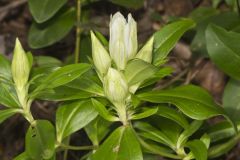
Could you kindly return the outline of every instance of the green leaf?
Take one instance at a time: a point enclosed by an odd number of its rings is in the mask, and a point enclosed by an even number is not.
[[[70,31],[74,25],[75,21],[75,9],[73,8],[71,8],[65,11],[62,11],[54,17],[48,21],[44,23],[41,24],[33,23],[30,29],[28,37],[28,42],[30,47],[36,49],[46,47],[51,45],[65,37]],[[42,3],[41,1],[38,2]],[[51,1],[53,0],[48,0]]]
[[[161,68],[151,77],[145,80],[140,87],[141,88],[148,86],[157,82],[163,78],[169,75],[173,72],[173,68],[169,67],[164,67],[162,68]]]
[[[234,80],[235,79],[230,79],[226,86],[224,90],[223,101],[223,106],[226,111],[231,117],[235,122],[240,121],[240,116],[239,118],[240,110],[240,81]]]
[[[226,121],[221,121],[223,122],[220,122],[211,126],[208,128],[207,132],[211,139],[211,142],[217,142],[231,137],[235,135],[236,133],[233,127]],[[240,124],[238,121],[237,126],[238,130],[240,130]]]
[[[145,108],[145,110],[139,113],[133,114],[130,118],[130,119],[135,120],[146,118],[151,116],[157,113],[158,109],[157,107],[153,108]]]
[[[159,31],[154,34],[154,56],[153,61],[154,59],[154,64],[157,65],[163,61],[164,60],[175,45],[177,42],[186,31],[194,27],[195,25],[194,21],[193,21],[189,19],[184,19],[167,25]]]
[[[192,122],[189,127],[182,132],[178,139],[177,146],[177,148],[181,148],[187,141],[189,137],[197,131],[201,126],[203,122],[202,121],[198,121],[196,120]]]
[[[206,132],[200,139],[205,145],[207,149],[210,147],[211,138],[210,137]]]
[[[0,110],[0,124],[8,118],[12,116],[17,113],[20,113],[22,111],[19,109],[2,109],[4,110]]]
[[[57,138],[58,142],[60,142],[65,138],[71,134],[79,130],[84,127],[94,119],[96,118],[97,114],[97,112],[91,102],[92,101],[78,101],[69,104],[65,104],[65,105],[59,107],[56,114],[56,124]]]
[[[197,17],[196,15],[192,16],[194,20],[198,23],[196,29],[197,32],[193,40],[192,39],[191,47],[193,52],[204,56],[207,56],[207,52],[205,30],[206,32],[207,27],[210,23],[213,24],[215,24],[229,30],[239,31],[239,23],[240,19],[237,13],[235,12],[224,12],[220,13],[218,10],[211,8],[202,8],[198,10],[202,10],[199,12],[203,12],[202,14],[200,13]],[[224,19],[226,21],[221,21]]]
[[[214,102],[212,98],[207,91],[199,87],[191,85],[187,85],[185,86],[181,86],[173,89],[157,91],[153,91],[147,92],[137,95],[141,100],[143,100],[155,103],[170,103],[175,105],[186,115],[193,119],[202,120],[207,119],[214,116],[221,115],[227,116],[223,109],[216,104]]]
[[[129,126],[123,126],[118,128],[105,140],[105,141],[96,152],[92,155],[90,159],[93,160],[139,160],[143,160],[143,158],[141,150],[140,145],[136,136],[133,129]]]
[[[207,148],[204,143],[200,140],[192,140],[194,141],[190,141],[186,143],[186,147],[188,147],[190,149],[194,156],[196,160],[207,160],[207,156],[208,152],[207,153]]]
[[[124,74],[130,86],[135,84],[140,83],[147,79],[151,77],[157,72],[158,68],[154,66],[151,64],[139,59],[134,59],[127,64]]]
[[[8,81],[10,81],[11,83],[12,79],[11,69],[11,65],[9,61],[9,60],[2,55],[0,55],[0,81],[5,81],[3,80]]]
[[[41,91],[45,89],[50,89],[55,88],[62,85],[66,84],[77,78],[84,73],[90,69],[90,65],[89,64],[85,64],[81,63],[83,64],[74,64],[68,65],[58,69],[55,71],[49,74],[41,83],[33,92],[34,93],[31,93],[33,97]]]
[[[49,56],[34,56],[34,61],[36,66],[42,66],[40,67],[45,66],[51,67],[49,66],[58,67],[62,65],[62,62],[56,58]]]
[[[43,120],[37,120],[30,126],[26,134],[26,138],[25,141],[26,147],[25,147],[27,155],[31,158],[34,159],[49,159],[54,155],[55,151],[55,130],[53,126],[49,121]]]
[[[147,142],[146,141],[141,139],[140,137],[139,139],[141,144],[146,151],[147,152],[149,153],[158,155],[174,159],[181,159],[181,157],[177,155],[174,154],[173,151],[168,149],[169,148],[163,147],[162,146]]]
[[[113,3],[127,8],[132,8],[137,9],[143,6],[144,2],[144,0],[109,0]]]
[[[26,152],[24,152],[22,153],[13,159],[14,160],[34,160],[30,158],[29,157]]]
[[[172,148],[175,148],[175,145],[171,138],[166,135],[163,131],[159,130],[151,125],[147,123],[143,122],[136,122],[135,124],[134,122],[134,127],[141,131],[142,131],[140,135],[144,137],[145,138],[150,139],[157,142],[164,144]]]
[[[232,138],[224,143],[215,145],[210,147],[208,154],[208,157],[212,159],[213,158],[214,158],[218,157],[227,153],[238,143],[240,138],[240,134],[238,134],[238,135]]]
[[[84,128],[90,140],[92,141],[93,145],[99,146],[99,144],[103,139],[108,134],[111,129],[110,128],[110,124],[111,126],[112,122],[107,121],[104,119],[100,117],[98,117],[92,121],[86,126]]]
[[[92,103],[94,107],[95,107],[98,112],[100,116],[109,121],[119,121],[119,118],[114,116],[115,115],[113,115],[106,109],[104,105],[95,99],[92,99]]]
[[[29,8],[35,20],[39,23],[41,23],[49,19],[54,16],[59,9],[68,1],[66,0],[40,0],[42,1],[36,0],[30,0],[28,1],[29,5]]]
[[[61,86],[53,89],[48,89],[40,92],[35,98],[43,100],[54,101],[65,101],[74,100],[85,99],[90,97],[94,97],[94,95],[90,93],[77,89],[72,88],[65,86]]]
[[[188,121],[186,119],[183,115],[176,110],[167,106],[159,106],[158,109],[159,107],[157,115],[167,118],[171,120],[172,120],[177,123],[181,126],[186,129],[187,128],[189,127]]]
[[[104,93],[102,87],[95,82],[91,79],[88,77],[84,75],[67,84],[67,86],[73,88],[85,91],[96,95],[103,96],[104,96]]]
[[[0,84],[0,104],[4,105],[6,107],[12,108],[16,108],[20,107],[20,105],[17,98],[16,92],[13,86],[12,85],[8,85],[1,83]]]
[[[210,57],[213,62],[222,70],[227,74],[232,77],[236,79],[240,79],[240,52],[239,54],[240,47],[237,42],[240,40],[240,33],[233,32],[229,32],[222,28],[215,25],[209,25],[206,31],[206,35],[207,49]]]

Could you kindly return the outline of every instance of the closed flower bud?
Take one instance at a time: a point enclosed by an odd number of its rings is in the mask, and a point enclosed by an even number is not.
[[[101,43],[97,38],[93,32],[91,32],[92,48],[92,56],[94,64],[99,74],[102,76],[106,74],[108,70],[111,65],[111,59],[108,53],[104,47]]]
[[[125,41],[124,39],[125,45],[125,49],[127,57],[127,60],[129,60],[135,57],[135,56],[137,52],[138,47],[137,38],[137,25],[131,14],[129,14],[128,17],[128,23],[126,24],[125,31],[125,36],[124,34]]]
[[[123,70],[125,67],[127,62],[125,50],[124,43],[124,33],[126,22],[126,20],[125,19],[121,13],[118,12],[112,16],[110,22],[110,36],[109,47],[110,55],[119,70]]]
[[[16,40],[15,48],[14,50],[12,64],[11,66],[13,79],[16,86],[20,91],[22,89],[27,85],[30,72],[30,67],[28,59],[26,54],[21,45],[19,40],[17,38]]]
[[[106,76],[104,78],[104,91],[106,96],[113,104],[124,103],[124,102],[128,95],[128,87],[127,82],[122,74],[122,73],[115,69],[111,68],[109,68],[109,69]]]
[[[153,47],[154,37],[151,37],[146,43],[143,47],[138,53],[135,58],[141,59],[149,63],[153,62],[152,61],[152,57]]]

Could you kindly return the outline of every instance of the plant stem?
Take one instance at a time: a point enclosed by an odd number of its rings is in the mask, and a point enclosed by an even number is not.
[[[80,52],[80,48],[81,32],[80,24],[81,18],[81,0],[77,0],[77,19],[76,34],[76,42],[75,46],[76,44],[75,49],[75,63],[78,63],[79,62]]]
[[[125,104],[115,104],[117,110],[117,114],[118,114],[120,120],[124,126],[127,126],[129,124],[128,120],[128,116]]]
[[[68,155],[68,151],[67,147],[64,151],[64,160],[67,160]],[[68,139],[66,140],[68,145],[70,141],[70,136],[66,138]]]
[[[92,150],[98,148],[95,146],[73,146],[62,144],[59,145],[59,146],[65,149],[72,150]]]
[[[236,0],[238,13],[240,16],[240,5],[239,0]]]

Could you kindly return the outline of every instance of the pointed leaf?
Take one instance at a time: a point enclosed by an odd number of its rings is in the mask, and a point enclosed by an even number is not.
[[[194,140],[189,142],[186,144],[186,148],[187,147],[190,149],[194,156],[196,160],[207,160],[207,149],[204,143],[200,140]]]
[[[201,120],[207,119],[214,116],[221,115],[227,117],[227,116],[223,109],[216,104],[214,102],[211,96],[203,89],[199,87],[191,85],[187,85],[185,86],[181,86],[173,89],[157,91],[146,92],[138,95],[139,98],[143,100],[155,103],[170,103],[175,105],[185,114],[190,117],[194,119]]]
[[[92,101],[78,101],[68,104],[66,104],[58,108],[56,115],[56,122],[57,140],[60,142],[66,137],[75,132],[79,130],[84,127],[94,119],[95,119],[98,113],[97,112],[91,102]]]
[[[0,124],[5,120],[10,117],[17,113],[20,113],[22,111],[19,109],[3,109],[5,110],[0,110]]]
[[[2,81],[2,79],[5,80],[12,81],[11,67],[10,62],[9,60],[2,55],[0,55],[0,81]]]
[[[158,115],[169,119],[172,120],[177,123],[184,128],[185,128],[185,129],[189,127],[188,121],[186,119],[182,114],[178,112],[174,109],[167,106],[159,106],[159,110],[157,114]]]
[[[29,8],[35,20],[39,23],[41,23],[51,18],[67,1],[68,0],[40,0],[42,1],[36,0],[30,0],[28,1],[29,5]]]
[[[167,25],[159,31],[154,34],[154,57],[153,61],[155,65],[159,64],[160,63],[164,60],[175,45],[177,42],[186,31],[194,27],[195,25],[194,21],[193,21],[189,19],[184,19]]]
[[[140,145],[134,132],[131,127],[127,126],[123,126],[118,128],[107,138],[107,139],[100,147],[92,156],[90,159],[93,160],[139,160],[143,160],[143,158],[141,150]]]
[[[2,83],[0,83],[0,104],[4,105],[6,107],[12,108],[16,108],[20,107],[20,105],[17,98],[16,92],[13,86],[4,84]]]
[[[207,48],[209,55],[212,60],[220,69],[233,78],[238,79],[240,79],[240,52],[239,54],[240,46],[238,45],[238,41],[240,41],[240,33],[233,32],[229,32],[222,28],[215,25],[209,25],[206,31],[206,36]]]
[[[100,116],[109,121],[119,121],[119,118],[114,116],[115,115],[113,115],[106,109],[104,105],[95,99],[92,99],[92,103],[95,108],[98,112]]]
[[[152,65],[151,64],[139,59],[134,59],[127,64],[124,74],[130,86],[138,83],[142,82],[147,79],[154,75],[158,70],[158,68]]]
[[[33,92],[32,94],[33,98],[35,96],[41,91],[45,89],[48,89],[55,88],[62,85],[66,84],[77,78],[84,73],[90,69],[90,66],[91,65],[82,63],[83,64],[74,64],[68,65],[58,69],[55,71],[49,74],[41,83]]]
[[[226,86],[224,90],[223,101],[223,106],[226,111],[231,117],[235,122],[240,121],[240,115],[239,117],[240,111],[240,81],[234,80],[235,79],[230,79]]]
[[[26,144],[26,152],[29,157],[33,159],[49,159],[54,155],[55,151],[55,130],[53,126],[49,121],[43,120],[38,120],[34,122],[32,126],[30,126],[26,134],[25,142]]]
[[[75,9],[73,8],[71,8],[65,11],[64,10],[60,12],[53,18],[46,22],[41,24],[33,23],[30,29],[28,36],[28,42],[30,47],[36,49],[46,47],[51,45],[65,37],[71,30],[74,25],[75,21]],[[42,3],[42,1],[39,1],[39,3]],[[37,1],[39,0],[34,0]],[[48,0],[51,1],[53,0]]]
[[[158,109],[157,107],[155,108],[145,108],[145,110],[143,112],[137,113],[131,116],[131,119],[134,120],[146,118],[151,116],[157,113]]]
[[[198,121],[196,120],[192,122],[189,127],[182,132],[178,139],[177,146],[177,148],[181,148],[187,141],[189,137],[197,131],[201,126],[203,122],[202,121]]]

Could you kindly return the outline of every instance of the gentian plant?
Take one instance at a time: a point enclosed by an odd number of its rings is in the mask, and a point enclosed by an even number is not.
[[[224,116],[232,128],[233,123],[222,108],[218,106],[204,89],[193,85],[188,85],[162,90],[155,89],[155,83],[164,77],[171,74],[172,69],[163,65],[167,60],[167,56],[183,33],[194,26],[194,22],[188,19],[183,19],[168,25],[153,35],[140,49],[137,39],[137,25],[130,13],[126,20],[119,12],[110,17],[110,38],[109,42],[99,33],[91,31],[92,49],[92,65],[82,63],[63,66],[56,59],[49,57],[34,57],[29,53],[25,52],[17,39],[12,64],[1,55],[0,59],[1,91],[0,103],[7,107],[0,111],[0,122],[17,113],[22,114],[30,124],[25,139],[25,151],[14,159],[17,160],[54,160],[58,152],[69,150],[90,150],[82,159],[95,160],[142,160],[151,155],[158,155],[174,159],[191,160],[189,159],[206,160],[208,156],[208,148],[211,148],[211,136],[202,128],[203,120],[220,115]],[[41,100],[61,101],[56,113],[55,126],[47,120],[39,120],[32,117],[31,106],[36,99]],[[88,146],[70,146],[70,135],[83,128],[93,144]],[[217,151],[212,156],[217,156]]]

